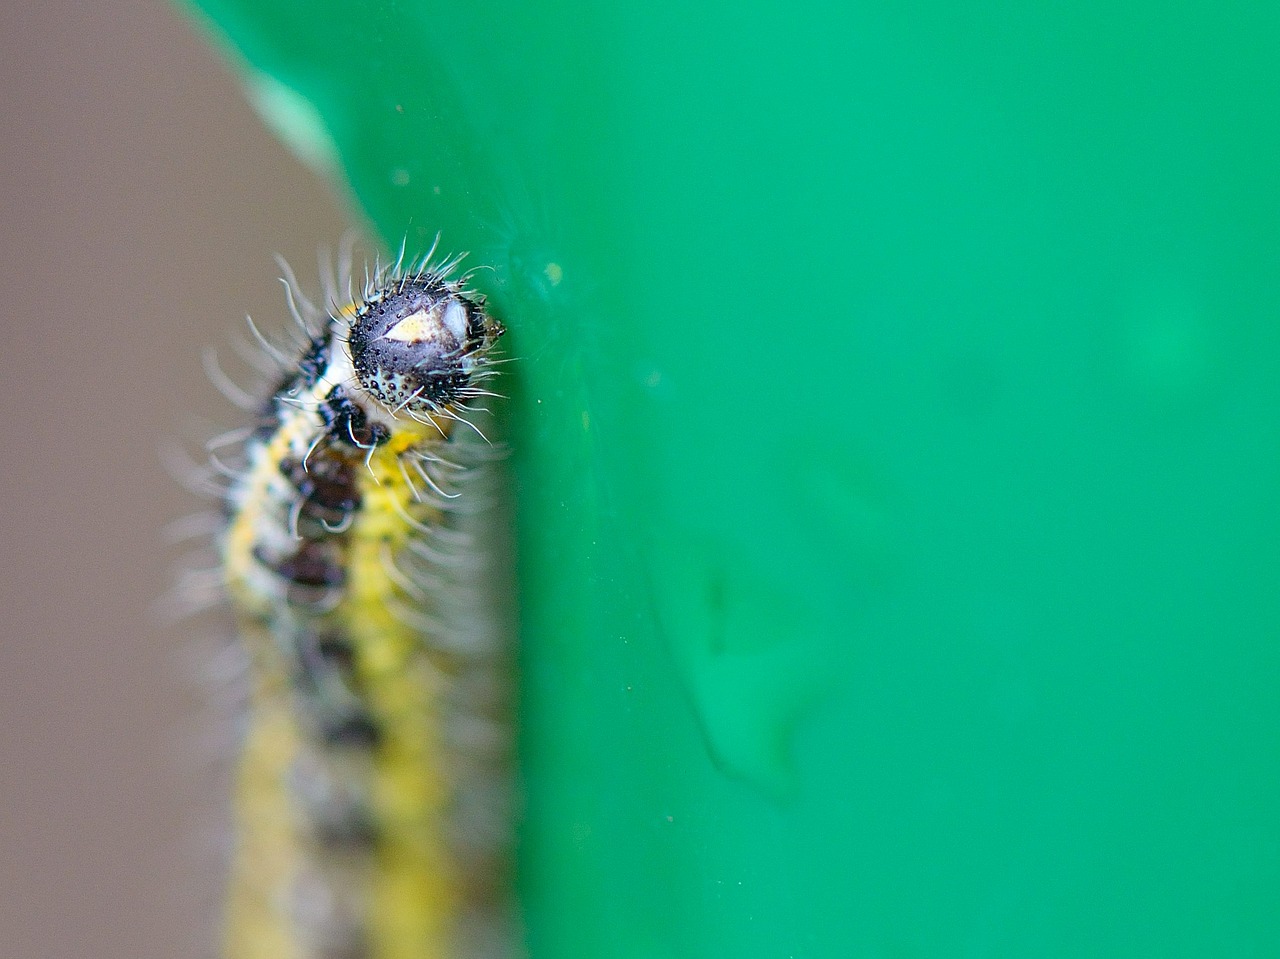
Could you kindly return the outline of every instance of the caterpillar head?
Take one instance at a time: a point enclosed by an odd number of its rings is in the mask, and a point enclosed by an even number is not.
[[[364,300],[357,308],[347,338],[355,374],[362,387],[392,413],[403,410],[419,417],[476,393],[476,382],[486,365],[486,354],[504,329],[483,311],[483,299],[434,273],[426,273],[393,281]]]

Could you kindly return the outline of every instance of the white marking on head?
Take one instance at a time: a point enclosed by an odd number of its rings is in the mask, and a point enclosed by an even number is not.
[[[461,300],[455,297],[448,297],[447,304],[443,320],[444,325],[453,335],[456,341],[460,344],[465,342],[467,330],[467,312]]]
[[[419,310],[398,321],[385,333],[384,338],[405,343],[416,343],[432,341],[439,338],[441,322],[441,304],[437,303],[428,310]],[[449,322],[447,315],[444,323]]]

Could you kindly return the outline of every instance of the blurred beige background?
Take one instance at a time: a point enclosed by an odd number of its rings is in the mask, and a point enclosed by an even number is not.
[[[166,626],[153,612],[183,551],[163,544],[164,525],[201,508],[159,465],[162,444],[237,420],[201,369],[201,349],[227,346],[249,311],[270,327],[282,322],[282,302],[271,253],[281,252],[311,277],[317,245],[336,241],[345,223],[326,186],[300,167],[256,122],[227,70],[179,13],[159,0],[59,3],[4,5],[0,12],[0,221],[3,345],[0,485],[3,635],[0,644],[0,955],[17,959],[183,959],[211,954],[216,941],[219,843],[225,840],[228,715],[208,705],[220,686],[209,658],[222,624],[215,618]]]

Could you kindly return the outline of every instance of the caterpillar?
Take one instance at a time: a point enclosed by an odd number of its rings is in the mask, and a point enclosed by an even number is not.
[[[259,410],[226,491],[220,565],[250,666],[248,718],[235,791],[236,844],[226,905],[224,956],[233,959],[507,959],[513,948],[509,892],[511,743],[505,642],[478,605],[486,559],[482,548],[492,454],[479,425],[498,369],[494,346],[504,331],[463,277],[452,279],[459,259],[375,265],[355,296],[349,249],[327,284],[324,309],[313,304],[286,267],[286,301],[304,337],[291,354],[252,329],[279,368],[276,387]]]

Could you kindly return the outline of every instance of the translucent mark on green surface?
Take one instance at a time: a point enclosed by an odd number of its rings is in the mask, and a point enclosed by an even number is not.
[[[790,742],[796,726],[817,701],[838,690],[852,669],[863,642],[857,626],[868,597],[884,591],[898,566],[902,528],[886,487],[849,455],[816,462],[811,456],[780,456],[776,476],[786,494],[785,506],[764,502],[731,525],[741,536],[730,548],[708,535],[691,535],[653,563],[660,619],[713,761],[724,773],[748,782],[776,800],[789,799],[798,789],[798,776],[790,755]],[[810,449],[811,438],[796,441]]]
[[[301,162],[319,174],[327,176],[336,175],[339,165],[339,151],[329,133],[323,118],[312,102],[291,87],[272,76],[264,73],[248,72],[246,76],[246,90],[249,101],[262,120]]]
[[[689,695],[711,758],[724,773],[747,781],[778,800],[792,795],[796,782],[787,744],[798,717],[821,691],[820,674],[812,669],[815,643],[797,642],[793,632],[797,609],[787,597],[739,563],[722,556],[716,558],[707,544],[665,562],[659,588],[661,615],[668,632],[671,651]]]

